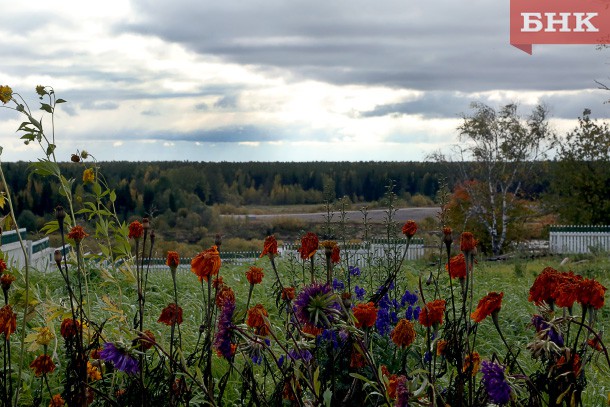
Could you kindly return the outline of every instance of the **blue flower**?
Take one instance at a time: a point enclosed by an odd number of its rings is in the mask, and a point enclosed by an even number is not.
[[[232,319],[235,309],[235,300],[228,300],[223,303],[221,312],[220,313],[217,326],[217,330],[215,335],[214,346],[217,351],[224,357],[230,360],[233,356],[234,351],[232,347],[232,343],[231,339],[233,327]]]
[[[412,293],[408,290],[406,290],[404,294],[401,298],[401,307],[404,307],[407,303],[411,306],[415,304],[418,300],[418,297],[416,293]]]
[[[415,320],[419,319],[420,311],[421,313],[421,308],[418,306],[414,309],[413,313],[413,317]]]
[[[252,362],[255,364],[260,365],[263,359],[261,354],[255,354],[251,356]]]
[[[356,285],[354,289],[354,291],[358,300],[363,300],[365,295],[366,295],[366,291],[364,288],[360,288],[360,287]]]
[[[511,391],[512,391],[510,386],[506,380],[504,372],[505,368],[502,366],[489,361],[483,361],[481,365],[481,370],[483,374],[482,382],[491,401],[496,404],[501,405],[505,405],[510,401]]]
[[[332,284],[333,290],[337,291],[341,291],[345,289],[345,285],[344,285],[343,281],[334,278]]]
[[[405,314],[405,318],[410,321],[413,320],[413,312],[414,310],[412,306],[409,306],[406,311]]]
[[[282,354],[279,358],[277,362],[279,368],[280,366],[280,369],[283,365],[285,358],[286,357]]]
[[[330,329],[327,329],[323,330],[322,334],[317,337],[317,340],[318,344],[323,340],[325,340],[331,343],[334,349],[338,348],[337,334],[335,330]]]
[[[301,350],[299,351],[295,350],[291,350],[288,355],[291,359],[296,360],[302,360],[307,363],[313,359],[313,356],[309,350]]]
[[[361,275],[361,271],[358,267],[354,266],[349,266],[348,270],[350,275],[355,277],[359,277]]]
[[[128,353],[128,351],[121,346],[117,346],[109,341],[103,344],[103,349],[100,353],[100,358],[106,362],[111,362],[115,368],[128,374],[135,374],[139,372],[138,360]]]
[[[378,311],[376,323],[376,327],[379,334],[383,336],[390,332],[390,315],[388,309],[380,307]]]

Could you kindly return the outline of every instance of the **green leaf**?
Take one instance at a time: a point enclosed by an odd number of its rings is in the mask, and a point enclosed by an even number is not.
[[[41,110],[43,110],[49,113],[53,113],[53,109],[50,105],[45,103],[41,103]]]
[[[63,99],[59,98],[61,99],[57,99],[55,103],[57,104],[62,103],[66,103],[67,101]]]
[[[328,387],[323,394],[323,398],[324,404],[326,407],[331,407],[332,393]]]
[[[101,194],[101,187],[99,183],[98,182],[94,182],[92,186],[93,191],[96,196],[100,196]]]
[[[47,222],[42,228],[41,231],[42,232],[47,235],[51,234],[59,230],[59,224],[57,220]]]
[[[60,170],[57,164],[49,160],[43,159],[39,159],[39,162],[34,163],[30,164],[30,167],[35,174],[45,177],[50,175],[58,177],[60,176]]]
[[[316,396],[319,396],[321,384],[319,380],[320,368],[318,367],[314,373],[313,381],[314,387],[314,391]]]
[[[109,197],[111,202],[114,203],[116,200],[116,194],[114,190],[113,189],[110,193],[110,197]]]

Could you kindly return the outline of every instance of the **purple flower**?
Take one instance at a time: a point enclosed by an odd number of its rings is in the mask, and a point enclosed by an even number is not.
[[[410,321],[413,319],[413,307],[411,306],[409,306],[406,311],[405,314],[405,318]]]
[[[231,337],[232,329],[233,325],[232,320],[235,309],[235,300],[228,300],[223,303],[221,312],[218,319],[217,329],[214,342],[215,349],[224,357],[229,360],[233,357],[234,352],[232,348]]]
[[[413,313],[413,317],[415,320],[419,319],[420,311],[421,313],[421,308],[418,306],[414,309]]]
[[[338,291],[342,291],[345,289],[345,285],[344,282],[335,278],[334,277],[332,284],[333,290]]]
[[[280,366],[280,369],[283,365],[285,358],[286,357],[282,354],[279,358],[277,362],[279,368]]]
[[[317,336],[317,340],[318,344],[323,340],[325,340],[331,343],[334,349],[337,349],[339,345],[337,339],[337,332],[331,329],[326,329],[322,331],[322,335]]]
[[[103,349],[100,353],[100,357],[106,362],[111,362],[116,369],[128,374],[135,374],[139,372],[139,368],[138,361],[134,357],[130,355],[126,349],[119,345],[118,347],[114,344],[110,342],[106,342],[103,346]]]
[[[338,296],[332,291],[330,286],[315,283],[304,287],[294,301],[295,314],[299,321],[303,324],[307,323],[319,328],[328,328],[340,313],[341,308]]]
[[[359,277],[361,275],[361,271],[358,267],[354,266],[349,266],[348,270],[350,275],[355,277]]]
[[[390,314],[387,308],[381,308],[381,306],[378,310],[377,317],[375,324],[377,330],[380,335],[387,335],[390,331]]]
[[[408,407],[409,396],[410,394],[408,386],[407,379],[405,376],[402,375],[397,378],[396,393],[396,400],[394,406],[397,407]]]
[[[310,362],[313,358],[313,356],[309,350],[291,350],[293,351],[289,351],[288,355],[291,359],[296,360],[302,360],[306,363]]]
[[[366,295],[366,291],[364,288],[360,288],[360,287],[356,285],[354,289],[354,291],[358,300],[363,300],[365,295]]]
[[[481,364],[481,370],[483,374],[482,382],[491,401],[496,404],[501,405],[505,405],[510,401],[511,389],[504,375],[505,367],[490,361],[483,361]]]
[[[563,338],[553,325],[548,322],[540,315],[533,315],[531,322],[534,327],[538,333],[542,334],[543,337],[553,342],[560,347],[564,347],[564,342]]]
[[[418,300],[418,296],[416,293],[412,293],[408,290],[407,289],[401,299],[401,307],[403,307],[408,304],[412,307]]]

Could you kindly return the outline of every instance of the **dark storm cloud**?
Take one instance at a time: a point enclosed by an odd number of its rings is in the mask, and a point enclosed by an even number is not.
[[[590,46],[534,46],[534,55],[530,56],[509,45],[509,12],[507,3],[482,0],[459,2],[453,0],[399,1],[340,0],[331,2],[319,0],[297,1],[270,0],[266,1],[230,2],[191,0],[178,0],[170,3],[147,0],[136,0],[134,4],[140,18],[138,22],[122,25],[123,30],[149,35],[156,35],[168,41],[180,43],[201,54],[213,54],[238,63],[258,65],[263,69],[285,68],[296,78],[312,78],[339,84],[365,84],[428,90],[457,90],[468,92],[495,89],[541,89],[548,90],[595,88],[594,80],[607,77],[606,55]]]

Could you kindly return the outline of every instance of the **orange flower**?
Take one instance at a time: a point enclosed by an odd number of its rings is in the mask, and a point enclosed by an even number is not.
[[[175,251],[168,251],[167,254],[166,265],[171,268],[177,268],[180,263],[180,261],[179,254]]]
[[[0,284],[3,290],[5,291],[9,290],[12,284],[16,279],[16,277],[10,274],[6,273],[4,273],[0,278]]]
[[[471,315],[471,317],[476,324],[482,321],[488,316],[498,312],[501,308],[501,304],[503,296],[503,292],[499,293],[495,292],[491,292],[484,297],[480,300],[476,309]]]
[[[90,353],[90,358],[94,360],[96,360],[100,359],[100,352],[104,349],[102,348],[94,348]]]
[[[452,233],[452,229],[449,227],[445,227],[442,229],[443,237],[443,242],[447,244],[451,244],[453,240]]]
[[[224,284],[223,278],[224,277],[220,276],[212,280],[212,286],[215,290],[219,290]]]
[[[36,377],[38,377],[51,373],[55,370],[56,366],[52,360],[48,355],[44,354],[39,356],[29,365],[34,371]]]
[[[323,330],[323,328],[319,328],[314,325],[310,323],[304,323],[302,327],[302,332],[310,335],[316,337],[322,334]]]
[[[259,257],[263,257],[266,255],[270,255],[272,256],[277,255],[278,251],[278,245],[275,236],[271,235],[270,235],[265,238],[263,251]]]
[[[12,98],[13,92],[11,88],[7,85],[1,85],[0,88],[0,101],[4,104],[8,103]]]
[[[285,301],[289,301],[294,299],[295,297],[295,288],[293,287],[284,287],[281,294],[281,299]]]
[[[575,302],[579,300],[580,292],[580,287],[583,280],[582,276],[573,274],[573,272],[559,273],[556,291],[552,293],[555,299],[555,303],[560,307],[564,307],[571,308]]]
[[[138,344],[139,349],[145,351],[151,349],[154,345],[156,339],[153,333],[149,330],[146,330],[140,334],[134,341]]]
[[[604,305],[606,288],[594,279],[585,279],[579,284],[578,293],[578,297],[577,301],[584,307],[591,307],[595,309],[600,309]]]
[[[301,246],[298,250],[299,254],[300,252],[301,259],[305,260],[311,258],[316,252],[318,248],[319,242],[318,238],[316,234],[311,232],[308,232],[302,237],[301,242]]]
[[[528,301],[533,302],[538,306],[542,305],[543,303],[552,304],[556,299],[559,284],[562,279],[560,273],[556,270],[550,267],[546,267],[536,278],[529,291]]]
[[[602,346],[600,344],[601,342],[598,336],[594,336],[594,337],[587,340],[587,344],[593,349],[599,352],[602,352],[603,350]]]
[[[68,238],[78,242],[82,241],[85,237],[90,236],[84,231],[83,227],[79,226],[74,226],[70,231],[68,234]]]
[[[258,335],[264,336],[268,335],[270,331],[270,327],[268,319],[268,313],[262,304],[258,304],[248,310],[247,315],[247,320],[246,322],[248,326],[255,329],[255,333]]]
[[[93,382],[101,379],[101,373],[98,368],[93,365],[89,362],[87,362],[87,375],[90,381]]]
[[[480,361],[480,356],[478,352],[473,352],[465,356],[463,368],[463,372],[466,373],[471,372],[469,373],[474,377],[479,370],[481,359]]]
[[[459,255],[451,257],[449,263],[445,265],[445,269],[449,272],[450,278],[457,278],[462,279],[466,278],[467,273],[466,272],[466,263],[464,253],[457,254]],[[472,264],[470,264],[469,270],[472,271]]]
[[[65,318],[62,322],[60,329],[61,336],[65,339],[69,339],[74,338],[81,329],[81,325],[78,320],[74,320],[70,318]]]
[[[395,399],[396,397],[396,392],[398,381],[398,375],[394,374],[392,374],[389,378],[389,380],[387,386],[387,392],[390,399]]]
[[[361,303],[355,306],[353,310],[353,313],[356,319],[356,328],[367,328],[371,327],[375,324],[377,317],[377,309],[372,301],[367,303]]]
[[[4,305],[0,310],[0,334],[4,334],[7,340],[10,336],[10,335],[16,331],[16,313],[14,313],[10,305]]]
[[[438,356],[442,356],[445,355],[446,350],[448,342],[445,340],[438,340],[436,344],[436,353]]]
[[[264,274],[262,268],[254,267],[256,266],[251,266],[246,273],[246,277],[249,283],[252,285],[260,284],[261,283],[264,276]]]
[[[53,396],[50,402],[49,407],[62,407],[65,405],[65,401],[60,394],[57,394]]]
[[[331,262],[334,264],[338,264],[340,261],[340,249],[338,245],[337,245],[332,248],[331,257]]]
[[[420,324],[426,327],[431,327],[436,324],[442,324],[446,304],[446,300],[437,299],[426,304],[421,311],[419,316],[419,320]]]
[[[7,270],[7,265],[3,258],[0,258],[0,273],[2,273]]]
[[[223,306],[226,301],[235,301],[235,294],[233,290],[229,286],[223,285],[219,290],[216,295],[215,302],[217,306],[217,307],[222,309]]]
[[[159,322],[169,326],[176,324],[180,325],[183,321],[183,311],[181,307],[174,303],[171,303],[163,309],[161,314],[157,322]]]
[[[128,238],[138,239],[142,237],[144,232],[144,228],[142,224],[137,220],[130,223],[129,228]]]
[[[191,271],[198,276],[200,282],[204,280],[207,281],[210,276],[214,276],[218,274],[221,264],[220,255],[216,246],[211,246],[211,248],[199,253],[191,262]]]
[[[416,222],[413,220],[409,220],[403,225],[402,230],[402,232],[406,237],[411,238],[416,234],[418,228]]]
[[[82,178],[84,183],[86,184],[89,183],[93,183],[95,180],[95,173],[93,169],[92,168],[88,168],[84,170]]]
[[[460,250],[463,252],[469,252],[475,249],[478,242],[474,237],[474,235],[470,232],[463,232],[461,236],[460,243]]]
[[[392,331],[390,336],[393,342],[398,346],[404,348],[409,346],[415,341],[416,333],[412,323],[406,319],[401,319],[396,326]]]

